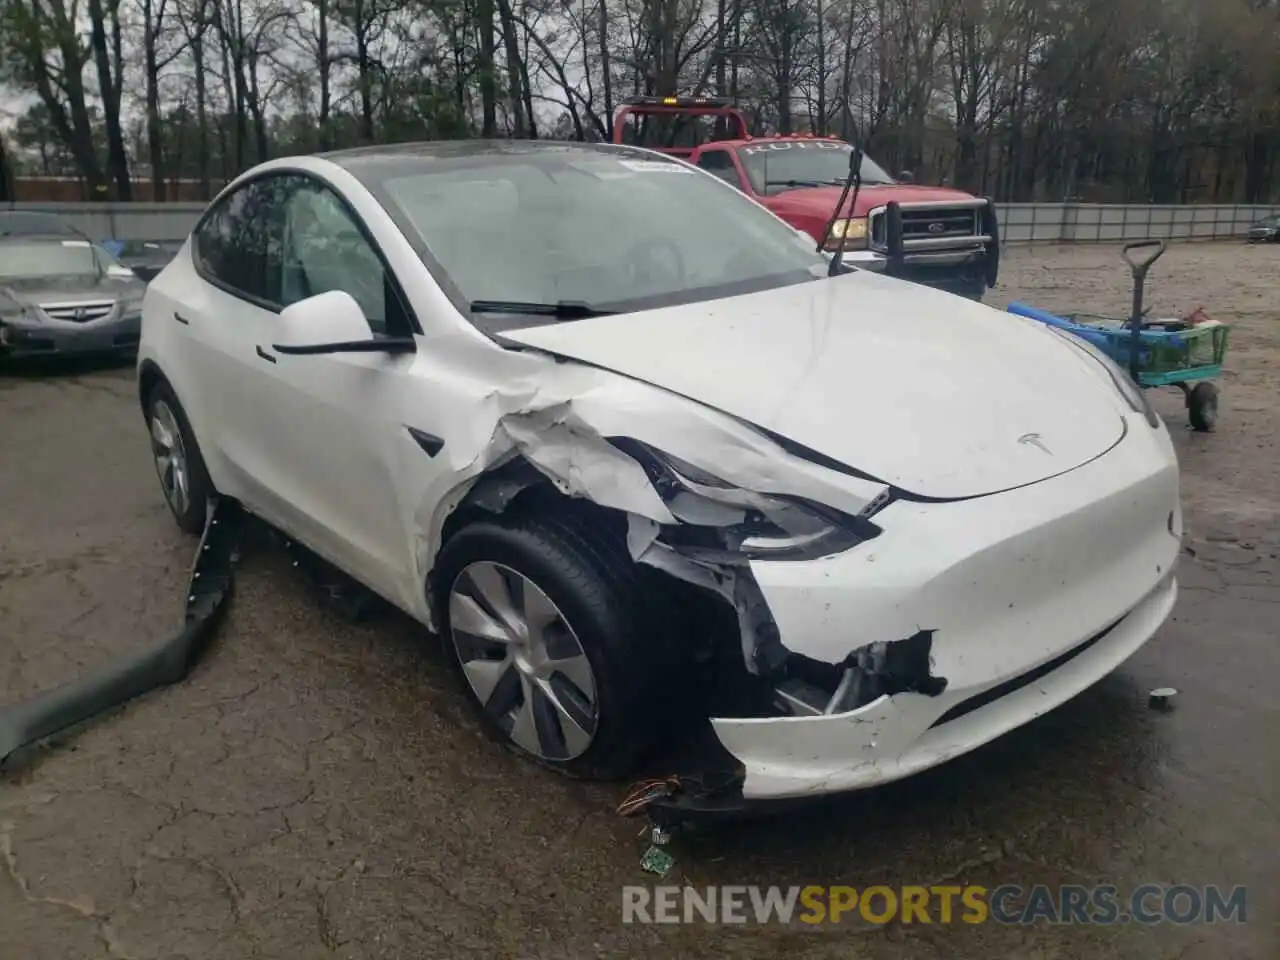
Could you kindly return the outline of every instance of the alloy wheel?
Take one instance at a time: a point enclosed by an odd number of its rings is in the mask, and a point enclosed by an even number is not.
[[[595,674],[579,640],[557,605],[529,577],[498,563],[476,561],[462,569],[452,583],[448,599],[451,639],[466,679],[485,711],[518,747],[544,760],[567,761],[582,755],[594,740],[599,718]]]
[[[180,429],[174,412],[164,400],[159,400],[153,407],[150,428],[152,449],[157,472],[165,498],[175,513],[182,516],[189,506],[189,479],[187,459]]]

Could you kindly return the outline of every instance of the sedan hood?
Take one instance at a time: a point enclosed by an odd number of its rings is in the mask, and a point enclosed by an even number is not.
[[[1123,400],[1092,360],[1037,323],[922,286],[859,271],[843,277],[809,282],[749,295],[625,315],[601,317],[505,332],[503,338],[639,379],[720,410],[914,494],[934,498],[963,498],[997,492],[1062,474],[1104,453],[1124,436]]]
[[[135,279],[123,279],[114,277],[78,274],[74,275],[0,279],[0,295],[21,303],[35,304],[52,301],[65,302],[114,300],[120,298],[129,299],[141,297],[145,291],[145,285]]]

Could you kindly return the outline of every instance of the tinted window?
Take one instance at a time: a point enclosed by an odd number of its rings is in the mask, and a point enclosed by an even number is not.
[[[382,261],[365,238],[344,205],[332,191],[317,182],[299,178],[284,200],[283,260],[278,264],[280,301],[283,306],[326,292],[340,290],[351,294],[360,305],[375,332],[385,332],[387,328],[387,307],[389,286]]]
[[[279,303],[279,269],[268,270],[268,262],[280,263],[282,236],[282,195],[288,190],[288,181],[298,178],[282,176],[269,176],[249,182],[217,201],[195,232],[195,253],[198,264],[210,277],[236,292],[270,303]]]
[[[494,300],[551,303],[574,300],[618,311],[705,300],[825,277],[826,261],[782,221],[745,196],[718,188],[681,162],[622,151],[543,147],[462,157],[407,158],[350,167],[367,184],[441,276],[465,301]]]

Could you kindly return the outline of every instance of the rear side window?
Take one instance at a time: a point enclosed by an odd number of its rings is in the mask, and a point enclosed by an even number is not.
[[[251,181],[220,199],[201,222],[194,234],[194,252],[197,265],[207,277],[230,291],[258,301],[279,303],[279,270],[268,270],[268,263],[280,263],[283,232],[282,191],[287,188],[286,176],[272,176]]]

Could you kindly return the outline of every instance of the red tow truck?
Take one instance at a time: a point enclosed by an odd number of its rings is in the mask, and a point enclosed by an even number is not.
[[[998,225],[993,201],[948,188],[923,186],[897,181],[864,153],[860,166],[861,186],[854,205],[847,205],[833,225],[829,239],[824,236],[849,171],[851,145],[837,138],[807,134],[752,137],[744,116],[727,101],[713,98],[644,96],[626,99],[614,115],[613,142],[641,146],[679,157],[726,181],[832,251],[843,245],[843,261],[977,299],[996,283],[999,265]]]

